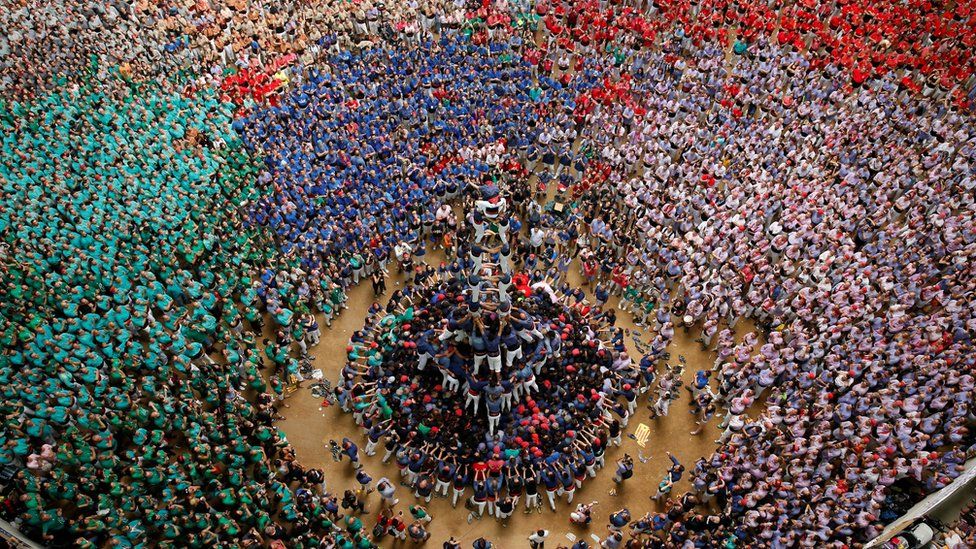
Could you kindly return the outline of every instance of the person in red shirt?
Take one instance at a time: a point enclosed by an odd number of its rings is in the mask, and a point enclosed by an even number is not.
[[[625,271],[623,266],[617,265],[612,270],[611,278],[615,286],[614,292],[618,295],[623,295],[624,292],[629,284],[629,277]]]

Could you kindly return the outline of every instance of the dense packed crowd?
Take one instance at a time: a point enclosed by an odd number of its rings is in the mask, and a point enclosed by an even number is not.
[[[694,491],[666,504],[665,512],[635,521],[637,542],[670,547],[839,547],[865,541],[880,530],[887,499],[896,488],[928,493],[947,484],[973,455],[976,216],[972,112],[973,18],[968,4],[685,2],[282,3],[248,2],[24,3],[2,11],[2,145],[0,221],[3,249],[0,464],[16,466],[17,499],[4,506],[23,530],[49,545],[209,547],[216,544],[369,547],[375,538],[358,517],[367,486],[340,499],[325,490],[322,471],[303,467],[275,423],[286,387],[304,378],[300,363],[345,302],[348,287],[372,276],[376,288],[393,262],[408,268],[413,285],[370,314],[369,331],[355,335],[347,367],[381,373],[387,351],[418,365],[390,383],[371,373],[375,389],[351,382],[337,393],[358,412],[370,445],[384,444],[419,497],[473,488],[472,509],[506,517],[524,494],[571,494],[644,397],[661,417],[678,394],[680,370],[655,371],[678,325],[693,331],[718,358],[690,389],[702,424],[722,414],[720,448],[689,471]],[[515,373],[515,381],[455,368],[472,341],[450,337],[434,321],[464,323],[464,309],[502,282],[520,321],[551,321],[548,331],[490,320],[486,372]],[[482,250],[479,241],[506,229],[477,215],[486,177],[498,177],[512,212],[501,248]],[[611,295],[651,333],[646,356],[635,364],[625,355]],[[449,419],[484,440],[449,439],[432,424],[459,399],[463,380],[466,404]],[[384,516],[384,531],[426,540],[423,517]],[[423,266],[428,247],[444,247],[456,261],[439,269]],[[618,514],[606,547],[623,545],[630,512]],[[485,287],[470,280],[485,264],[508,265]],[[503,418],[493,413],[516,383],[524,391]],[[557,384],[557,374],[584,362],[592,375]],[[574,260],[592,298],[566,284]],[[665,501],[682,468],[676,462],[657,490]],[[409,385],[441,384],[418,403]],[[738,339],[732,330],[745,318],[757,327]],[[468,202],[463,221],[452,216],[450,201]],[[634,465],[623,458],[616,466],[621,482]],[[355,443],[346,440],[341,451],[358,462]],[[554,392],[531,391],[531,375]],[[557,202],[535,201],[554,188]],[[418,346],[397,349],[395,337]]]
[[[442,14],[449,17],[455,27],[464,19],[455,13],[457,6],[439,1],[426,1],[422,6],[410,3],[372,1],[354,2],[297,3],[274,0],[234,0],[213,3],[205,0],[113,2],[89,4],[70,0],[47,2],[32,0],[13,3],[0,14],[7,32],[0,39],[0,57],[4,71],[0,86],[6,94],[22,99],[61,88],[85,74],[94,75],[104,86],[123,81],[135,82],[157,78],[160,84],[216,88],[226,75],[244,71],[248,86],[279,71],[279,61],[312,63],[322,54],[339,46],[350,47],[379,34],[382,26],[390,35],[429,33]]]
[[[727,408],[720,450],[699,466],[693,482],[730,513],[745,518],[745,537],[776,543],[821,546],[833,540],[861,540],[875,533],[888,488],[901,479],[911,479],[929,492],[955,478],[972,449],[972,347],[974,279],[970,264],[976,238],[973,222],[973,130],[969,116],[944,103],[898,93],[896,83],[884,78],[872,87],[847,93],[830,72],[808,72],[803,56],[766,44],[726,65],[719,49],[680,49],[640,55],[633,69],[650,77],[632,82],[646,116],[638,120],[627,102],[587,114],[594,128],[628,128],[627,132],[592,132],[585,141],[598,151],[591,164],[610,166],[580,199],[602,212],[624,209],[609,225],[621,250],[629,241],[642,243],[617,260],[643,272],[629,282],[669,290],[676,321],[702,329],[702,342],[716,346],[719,396]],[[730,330],[740,318],[753,318],[762,334],[737,343]],[[751,419],[745,412],[758,398],[767,401],[764,413]]]
[[[271,254],[269,238],[245,227],[233,208],[256,197],[255,166],[230,127],[230,109],[211,92],[188,97],[151,90],[111,95],[87,87],[47,96],[41,101],[6,112],[3,121],[3,200],[0,216],[4,238],[3,335],[3,464],[28,465],[17,474],[24,525],[43,542],[84,546],[141,544],[147,539],[209,547],[221,536],[237,536],[268,523],[271,514],[253,501],[271,498],[270,460],[284,446],[281,434],[267,420],[268,406],[253,405],[241,396],[248,390],[265,390],[256,337],[242,332],[242,314],[258,313],[241,293],[253,271]]]
[[[353,2],[295,3],[266,0],[139,2],[89,5],[68,0],[49,2],[30,0],[11,5],[1,16],[7,32],[0,39],[0,56],[4,70],[0,85],[6,93],[22,98],[59,88],[82,73],[96,74],[101,80],[161,78],[182,74],[182,84],[211,85],[229,72],[245,70],[245,87],[263,87],[284,58],[312,64],[322,53],[340,47],[370,46],[378,39],[412,41],[459,29],[480,43],[514,31],[521,34],[543,28],[557,41],[571,49],[578,45],[614,48],[622,40],[652,48],[675,29],[694,44],[713,43],[723,47],[733,43],[738,51],[765,37],[806,55],[816,67],[838,64],[857,83],[896,72],[904,85],[923,92],[947,94],[966,102],[976,67],[973,55],[976,19],[970,4],[823,1],[776,3],[743,0],[712,2],[685,0],[671,2],[574,0],[525,2],[508,0],[395,2],[365,0]]]
[[[260,184],[274,183],[274,191],[247,206],[250,219],[256,224],[270,227],[277,235],[285,261],[269,283],[269,292],[278,294],[282,300],[308,304],[315,301],[320,277],[352,283],[389,264],[399,245],[414,242],[435,223],[435,203],[451,200],[492,168],[503,168],[501,159],[528,147],[539,129],[596,78],[583,76],[570,88],[544,76],[537,79],[508,42],[482,47],[451,39],[394,49],[378,47],[356,56],[347,53],[334,57],[327,71],[313,68],[281,106],[263,110],[235,123],[250,148],[264,153],[265,168],[258,177]],[[282,287],[276,281],[283,279],[292,282]]]

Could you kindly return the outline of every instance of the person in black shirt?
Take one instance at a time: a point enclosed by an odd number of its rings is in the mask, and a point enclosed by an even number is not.
[[[538,487],[536,474],[534,470],[530,467],[524,476],[524,483],[526,498],[526,507],[525,514],[528,514],[538,509],[541,513],[541,506],[538,493]]]
[[[518,501],[518,496],[510,495],[499,500],[496,504],[496,514],[497,518],[504,521],[508,519],[513,513]]]

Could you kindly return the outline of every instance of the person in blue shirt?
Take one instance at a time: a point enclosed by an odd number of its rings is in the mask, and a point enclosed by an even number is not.
[[[631,522],[631,513],[628,508],[623,508],[610,514],[609,519],[610,522],[609,527],[611,530],[619,532]]]
[[[359,459],[359,448],[354,442],[349,439],[344,437],[341,442],[342,455],[346,456],[355,469],[359,469],[363,466]]]

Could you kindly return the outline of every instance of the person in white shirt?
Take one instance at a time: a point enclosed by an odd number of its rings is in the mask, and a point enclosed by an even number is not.
[[[545,539],[549,536],[549,531],[543,529],[539,529],[528,537],[530,544],[531,549],[543,549],[544,547]]]
[[[391,507],[395,506],[399,501],[395,496],[396,487],[394,485],[386,476],[377,481],[376,489],[382,499],[384,504],[387,504]]]

